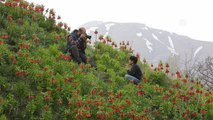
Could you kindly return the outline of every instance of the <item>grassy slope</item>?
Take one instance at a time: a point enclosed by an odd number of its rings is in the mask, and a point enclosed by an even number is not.
[[[185,118],[200,119],[212,119],[212,96],[210,92],[202,88],[202,85],[192,82],[185,81],[184,77],[169,83],[169,78],[165,75],[166,67],[160,65],[156,71],[152,70],[147,63],[140,64],[146,74],[142,84],[136,86],[129,83],[123,77],[126,72],[125,65],[130,54],[126,51],[122,51],[114,49],[109,45],[104,44],[100,42],[95,45],[95,50],[89,47],[87,51],[89,57],[94,59],[97,65],[97,70],[87,65],[78,65],[70,60],[69,56],[62,53],[64,47],[66,43],[64,36],[68,34],[66,30],[61,28],[60,24],[56,24],[54,17],[56,17],[54,11],[43,11],[43,6],[38,6],[30,5],[24,2],[18,3],[7,1],[6,3],[0,3],[0,94],[0,119],[7,119],[72,119],[70,118],[83,119],[89,118],[96,119],[117,119],[115,118],[127,119],[131,118],[138,119],[181,119]],[[50,15],[50,18],[43,17],[43,14]],[[207,104],[208,99],[210,103]]]

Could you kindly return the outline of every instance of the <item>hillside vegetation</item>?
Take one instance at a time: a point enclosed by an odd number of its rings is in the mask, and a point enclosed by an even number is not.
[[[111,40],[106,40],[102,39],[95,43],[94,47],[88,46],[87,53],[89,58],[95,62],[97,67],[93,68],[87,64],[76,64],[68,54],[62,54],[66,44],[66,36],[69,32],[70,28],[64,22],[59,22],[61,17],[56,15],[53,9],[45,9],[44,6],[36,5],[20,0],[0,0],[0,120],[18,119],[22,120],[29,119],[43,119],[47,120],[72,119],[107,119],[111,120],[118,119],[126,120],[133,119],[144,119],[148,120],[153,119],[159,120],[164,119],[173,120],[194,119],[192,120],[209,119],[213,119],[213,99],[212,92],[204,88],[202,84],[194,80],[188,79],[187,75],[183,75],[179,72],[172,76],[169,72],[170,65],[162,63],[155,67],[151,65],[144,59],[143,63],[139,63],[144,73],[144,77],[142,81],[139,85],[134,85],[123,78],[127,70],[125,67],[131,54],[129,50],[122,50],[115,47]]]

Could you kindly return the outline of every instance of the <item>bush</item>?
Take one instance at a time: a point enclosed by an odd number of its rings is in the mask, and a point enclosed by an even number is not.
[[[156,84],[157,84],[164,87],[165,88],[169,88],[167,87],[171,86],[171,81],[167,76],[166,74],[160,71],[158,72],[151,72],[149,76],[148,75],[148,79],[151,83]]]

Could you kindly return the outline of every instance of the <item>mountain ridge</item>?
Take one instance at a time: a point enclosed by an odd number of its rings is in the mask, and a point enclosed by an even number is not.
[[[102,22],[101,24],[100,20],[96,26],[94,21],[92,25],[89,24],[91,23],[86,23],[82,25],[86,27],[89,34],[93,35],[93,39],[95,37],[93,32],[97,29],[99,33],[104,35],[104,37],[109,36],[118,43],[122,42],[123,41],[128,41],[133,44],[132,46],[134,50],[142,55],[142,57],[147,58],[152,62],[156,62],[160,60],[166,61],[170,56],[177,55],[181,57],[179,58],[185,59],[184,56],[186,55],[194,57],[192,58],[197,60],[196,56],[202,59],[203,59],[209,56],[213,56],[213,53],[209,52],[213,50],[213,42],[203,41],[199,40],[195,40],[187,36],[181,35],[179,35],[175,33],[162,30],[149,27],[147,25],[138,23],[128,23],[106,22]],[[197,49],[203,47],[198,52]]]

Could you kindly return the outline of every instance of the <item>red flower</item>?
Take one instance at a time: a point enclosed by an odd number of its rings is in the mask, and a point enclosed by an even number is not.
[[[80,68],[83,69],[86,67],[84,65],[80,65]]]
[[[79,101],[75,104],[79,107],[83,106],[83,102],[81,101]]]
[[[56,90],[61,91],[62,89],[59,85],[58,87],[57,85]]]
[[[185,78],[188,78],[190,76],[187,74],[186,73]]]
[[[148,107],[147,109],[146,107],[144,110],[145,113],[148,113],[149,111]]]
[[[96,29],[94,33],[97,34],[98,34],[98,31]]]
[[[102,96],[104,95],[104,92],[99,92],[99,95]]]
[[[59,27],[62,27],[63,25],[62,21],[61,23],[60,21],[58,24]]]
[[[50,82],[54,84],[55,83],[57,82],[56,79],[51,79]]]
[[[138,53],[137,52],[136,56],[139,60],[140,57],[140,54]]]
[[[35,98],[35,96],[31,95],[27,97],[29,98],[27,99],[31,100]]]
[[[140,89],[143,88],[142,84],[138,84],[137,87],[138,88]]]
[[[0,45],[4,44],[4,42],[2,41],[0,41]]]
[[[126,115],[126,114],[122,112],[121,114],[120,112],[120,117],[125,117]]]
[[[193,117],[197,117],[199,115],[195,112],[193,113],[192,114]]]
[[[200,110],[201,115],[202,114],[206,114],[206,110]]]
[[[37,74],[38,77],[42,77],[44,75],[42,74]]]
[[[126,99],[125,102],[129,105],[131,105],[131,101],[128,99]]]
[[[166,64],[166,68],[169,68],[170,67],[168,63]]]
[[[50,108],[46,105],[45,106],[43,109],[46,111]]]
[[[167,75],[169,72],[169,70],[167,68],[166,71]]]
[[[208,104],[212,103],[213,101],[213,100],[209,99],[205,102]]]
[[[7,19],[10,23],[13,19],[12,16],[7,16]]]
[[[50,96],[45,96],[44,99],[45,101],[49,101],[50,100]]]
[[[10,37],[6,34],[4,34],[0,37],[3,39],[8,39]]]
[[[183,83],[187,83],[187,80],[185,79],[182,80]]]
[[[89,113],[87,114],[86,115],[87,118],[91,118],[91,114]]]
[[[143,79],[144,83],[147,83],[149,81],[145,78]]]
[[[43,68],[44,71],[47,71],[49,69],[47,68]]]
[[[172,100],[173,104],[176,104],[176,100],[174,99]]]
[[[90,94],[96,94],[96,90],[97,92],[96,88],[95,88],[91,90]]]
[[[155,115],[158,115],[160,113],[156,111],[152,113]]]
[[[140,95],[145,95],[145,92],[143,91],[139,91],[135,94]]]
[[[70,82],[74,81],[73,80],[73,78],[72,77],[68,77],[67,81],[68,80]]]
[[[170,96],[169,95],[165,95],[162,99],[163,100],[165,100],[169,98]]]

